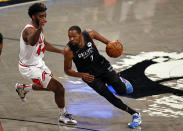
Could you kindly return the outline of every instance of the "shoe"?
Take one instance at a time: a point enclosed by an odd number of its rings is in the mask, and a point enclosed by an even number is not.
[[[76,120],[72,118],[72,114],[70,114],[66,112],[65,113],[59,116],[59,122],[64,124],[67,125],[77,125],[77,121]]]
[[[132,115],[132,120],[133,118],[132,122],[128,123],[128,125],[130,128],[134,128],[138,127],[141,123],[142,121],[140,113],[138,113],[140,114],[136,113]]]
[[[21,99],[21,100],[25,102],[26,101],[26,97],[25,97],[27,93],[24,89],[24,84],[22,84],[16,83],[15,87],[16,91]]]
[[[120,76],[121,81],[125,84],[126,88],[126,94],[130,94],[133,93],[133,87],[131,83],[127,80],[121,77]]]

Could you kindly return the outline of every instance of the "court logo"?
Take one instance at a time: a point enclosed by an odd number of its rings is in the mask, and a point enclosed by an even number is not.
[[[169,117],[174,117],[183,116],[183,111],[182,113],[183,105],[183,68],[182,70],[183,62],[183,53],[179,53],[153,52],[143,52],[138,55],[134,56],[129,55],[119,61],[115,64],[113,66],[116,70],[120,71],[120,75],[131,82],[132,86],[133,84],[134,91],[131,96],[133,98],[139,98],[139,100],[144,100],[149,103],[148,108],[143,110],[143,112],[146,112],[153,116],[154,115]],[[151,99],[148,97],[149,95]]]

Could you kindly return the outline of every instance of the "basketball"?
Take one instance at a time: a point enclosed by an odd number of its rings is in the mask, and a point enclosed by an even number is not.
[[[106,48],[106,52],[108,56],[115,58],[119,57],[123,52],[123,45],[118,41],[112,41],[114,42],[109,42],[111,43],[107,44]]]

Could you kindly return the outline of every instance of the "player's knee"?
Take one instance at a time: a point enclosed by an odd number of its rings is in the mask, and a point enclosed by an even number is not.
[[[111,85],[113,85],[113,89],[114,88],[118,95],[122,95],[126,94],[126,85],[124,83],[120,82],[117,82]]]
[[[121,90],[118,90],[119,94],[124,95],[122,94],[126,94],[126,86],[123,82],[121,86],[120,84],[121,88]]]

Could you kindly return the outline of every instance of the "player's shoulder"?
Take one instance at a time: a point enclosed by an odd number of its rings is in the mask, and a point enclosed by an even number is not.
[[[35,26],[31,24],[27,24],[24,28],[23,31],[27,32],[31,31],[35,31],[36,30]]]
[[[64,49],[64,56],[68,58],[72,58],[73,56],[73,52],[69,46],[67,44]]]
[[[83,31],[87,32],[89,34],[93,33],[95,31],[92,29],[88,28]]]
[[[34,33],[36,29],[35,28],[30,26],[31,27],[28,27],[24,28],[23,33],[24,34],[30,34]]]
[[[85,30],[89,35],[92,39],[95,34],[95,30],[91,29],[85,29]]]
[[[68,52],[72,50],[71,49],[69,45],[67,44],[64,49],[64,52]]]

